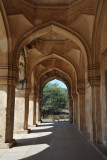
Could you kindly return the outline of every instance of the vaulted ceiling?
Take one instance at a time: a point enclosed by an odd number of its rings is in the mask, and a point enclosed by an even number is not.
[[[34,72],[35,82],[36,85],[43,85],[40,83],[44,83],[53,77],[61,78],[65,81],[70,85],[70,81],[72,85],[84,82],[88,75],[87,74],[88,66],[92,61],[91,56],[91,52],[93,45],[94,34],[95,24],[97,14],[97,10],[100,2],[97,0],[42,0],[44,1],[38,0],[4,0],[4,5],[7,13],[10,31],[11,33],[13,49],[14,54],[18,54],[23,47],[26,53],[27,65],[27,77],[29,80],[32,72]],[[68,78],[62,78],[65,74]]]

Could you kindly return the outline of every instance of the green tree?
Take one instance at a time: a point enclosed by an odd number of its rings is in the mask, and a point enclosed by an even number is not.
[[[43,91],[43,97],[41,105],[42,113],[50,114],[54,114],[59,112],[63,109],[68,109],[69,104],[68,101],[68,96],[67,89],[65,88],[61,88],[57,83],[51,84],[52,83],[47,83],[44,88]]]

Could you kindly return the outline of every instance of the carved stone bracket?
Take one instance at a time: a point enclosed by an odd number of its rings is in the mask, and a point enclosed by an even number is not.
[[[18,97],[25,97],[25,90],[15,90],[15,96]]]
[[[100,64],[99,63],[97,64],[93,64],[89,66],[88,67],[89,73],[88,80],[91,86],[100,86],[101,79],[101,75],[100,71],[101,73],[100,68]]]
[[[85,81],[86,80],[82,79],[78,81],[77,84],[77,92],[80,94],[85,94]]]
[[[107,57],[107,48],[106,48],[102,55],[101,59],[102,58],[103,59],[106,55]]]
[[[77,99],[78,97],[78,96],[77,92],[72,92],[72,94],[73,98]]]
[[[85,88],[78,88],[77,90],[79,94],[85,94]]]

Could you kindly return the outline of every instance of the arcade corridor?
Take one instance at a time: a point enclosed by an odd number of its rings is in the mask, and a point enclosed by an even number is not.
[[[0,150],[0,160],[104,160],[104,159],[100,153],[93,147],[91,143],[76,130],[73,125],[72,125],[67,122],[56,122],[54,123],[42,123],[37,127],[32,127],[31,129],[31,133],[29,134],[15,134],[14,138],[18,141],[17,146],[10,149],[4,149]]]
[[[102,160],[104,159],[92,145],[96,143],[96,147],[103,144],[107,151],[107,0],[0,0],[0,160],[21,160],[25,159],[32,160]],[[43,88],[46,83],[54,79],[60,80],[65,83],[68,89],[69,109],[69,123],[60,123],[48,124],[44,123],[40,124],[41,120],[41,103],[43,99]],[[80,133],[85,134],[86,138],[82,137]],[[88,139],[93,143],[91,145],[86,139]],[[28,134],[30,127],[32,132]],[[73,126],[76,126],[78,133]]]

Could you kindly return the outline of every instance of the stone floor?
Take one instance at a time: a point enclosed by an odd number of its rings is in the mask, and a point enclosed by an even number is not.
[[[31,129],[31,133],[29,134],[19,134],[21,135],[15,134],[14,137],[17,141],[18,142],[16,146],[10,149],[1,149],[0,152],[0,160],[102,160],[106,159],[101,155],[101,153],[96,150],[91,144],[91,143],[86,140],[86,138],[81,135],[72,125],[67,122],[58,122],[54,123],[43,123],[41,124],[37,127],[32,127]]]

